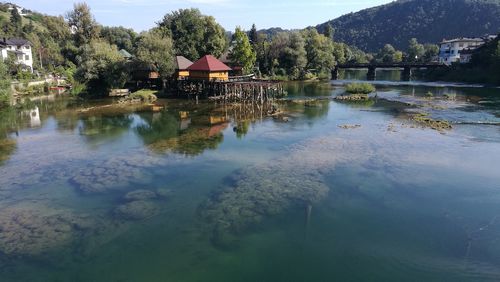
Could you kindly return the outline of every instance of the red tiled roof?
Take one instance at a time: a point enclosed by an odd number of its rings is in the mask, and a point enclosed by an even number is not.
[[[206,55],[191,65],[188,69],[188,70],[193,71],[229,71],[232,69],[211,55]]]

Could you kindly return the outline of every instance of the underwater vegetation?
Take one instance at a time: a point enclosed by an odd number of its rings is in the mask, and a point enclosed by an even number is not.
[[[418,113],[411,116],[411,119],[416,122],[420,125],[424,127],[428,127],[435,130],[440,131],[448,130],[452,129],[452,125],[447,121],[443,120],[437,120],[430,117],[428,113]]]
[[[327,196],[330,189],[324,182],[323,175],[334,168],[339,163],[351,160],[361,159],[368,155],[360,154],[357,150],[361,150],[359,143],[333,137],[311,139],[290,149],[290,153],[285,157],[279,158],[269,163],[242,169],[233,175],[231,184],[223,187],[197,209],[202,223],[209,235],[211,241],[216,247],[229,248],[236,246],[237,236],[265,218],[283,213],[293,208],[309,209]],[[358,152],[350,155],[353,151]]]
[[[0,253],[19,256],[25,255],[32,256],[40,255],[51,250],[63,247],[71,243],[75,238],[77,233],[87,229],[89,226],[89,220],[81,215],[76,215],[68,211],[61,211],[42,206],[37,205],[32,207],[14,206],[4,208],[0,210]]]
[[[13,139],[7,138],[3,138],[5,139],[0,139],[0,165],[4,162],[8,160],[13,153],[15,152],[17,145],[16,141]]]

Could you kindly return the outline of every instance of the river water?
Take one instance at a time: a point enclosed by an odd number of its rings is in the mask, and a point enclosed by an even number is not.
[[[35,101],[31,106],[0,111],[0,281],[500,281],[500,89],[447,84],[399,83],[397,73],[381,71],[378,75],[376,99],[360,103],[337,102],[331,98],[344,92],[342,84],[363,76],[362,72],[346,74],[347,79],[330,83],[289,83],[287,99],[265,106],[248,104],[220,105],[161,99],[166,109],[154,113],[141,108],[104,107],[109,101],[83,102],[62,97]],[[448,130],[435,130],[410,119],[415,113],[424,113],[433,118],[450,122],[454,128]],[[283,110],[283,116],[269,117],[265,114],[274,107]]]

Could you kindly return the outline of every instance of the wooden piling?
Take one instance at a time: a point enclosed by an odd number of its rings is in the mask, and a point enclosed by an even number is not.
[[[190,98],[193,96],[197,99],[208,99],[216,101],[220,101],[227,103],[249,101],[258,102],[262,103],[285,95],[286,94],[281,83],[262,81],[238,82],[228,82],[185,80],[179,80],[176,84],[175,92],[177,96],[182,97]]]

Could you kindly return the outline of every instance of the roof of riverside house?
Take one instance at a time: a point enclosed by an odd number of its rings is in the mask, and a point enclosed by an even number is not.
[[[176,56],[177,70],[186,70],[191,66],[193,65],[193,62],[189,60],[183,56]]]
[[[32,43],[29,41],[25,39],[17,38],[13,38],[7,39],[3,38],[1,39],[0,40],[0,44],[3,45],[23,46],[26,45],[32,46]]]
[[[122,56],[123,57],[128,59],[133,57],[129,52],[124,49],[120,49],[122,50],[119,50],[119,52]]]
[[[480,38],[456,38],[454,39],[448,40],[444,39],[440,44],[444,44],[456,42],[484,42],[484,39]]]
[[[214,57],[214,56],[210,55],[206,55],[191,65],[188,69],[188,70],[193,71],[208,71],[212,72],[217,71],[229,71],[232,69],[231,68]]]

